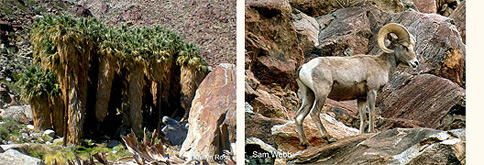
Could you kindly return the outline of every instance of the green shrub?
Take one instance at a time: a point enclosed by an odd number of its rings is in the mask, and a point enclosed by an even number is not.
[[[31,65],[26,68],[22,73],[17,75],[17,85],[21,87],[20,92],[21,98],[28,101],[35,97],[51,97],[52,101],[54,96],[60,95],[60,88],[56,78],[56,74],[44,69],[37,65]]]

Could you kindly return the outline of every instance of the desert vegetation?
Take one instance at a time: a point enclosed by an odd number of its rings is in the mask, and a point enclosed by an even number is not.
[[[171,113],[177,112],[175,110],[183,107],[182,113],[189,110],[189,104],[194,95],[197,84],[201,81],[208,71],[207,63],[204,59],[198,56],[199,50],[195,45],[185,42],[177,35],[158,26],[135,28],[106,26],[95,18],[76,18],[70,15],[45,15],[34,22],[31,32],[31,40],[33,47],[33,57],[34,63],[39,64],[51,78],[55,77],[58,83],[52,84],[58,92],[50,91],[38,91],[28,84],[30,80],[20,81],[25,90],[32,92],[28,95],[42,95],[49,96],[39,98],[56,98],[59,104],[68,105],[58,110],[64,110],[64,117],[55,115],[54,121],[64,121],[66,142],[70,144],[79,144],[84,132],[84,121],[90,121],[89,132],[99,132],[103,122],[106,116],[116,117],[122,115],[122,124],[139,133],[142,127],[143,119],[143,113],[153,113],[157,116],[169,114],[166,110],[171,109]],[[26,97],[31,102],[43,102],[34,97]],[[36,77],[29,77],[28,72],[24,72],[25,76],[21,77],[34,79]],[[42,111],[42,109],[33,107],[33,112]],[[181,99],[186,102],[172,102]],[[163,106],[166,112],[161,112]],[[160,121],[152,121],[156,124]],[[155,124],[152,128],[157,128]]]

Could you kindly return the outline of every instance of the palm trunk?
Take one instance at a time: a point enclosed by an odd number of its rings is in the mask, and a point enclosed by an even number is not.
[[[205,77],[205,73],[199,73],[197,72],[195,67],[189,66],[181,66],[181,74],[180,78],[181,90],[181,97],[180,99],[182,108],[186,111],[185,112],[183,119],[184,120],[188,119],[188,114],[190,110],[191,106],[191,102],[193,99],[197,88],[199,83],[203,80],[203,77]]]
[[[142,123],[143,119],[142,114],[142,103],[143,89],[146,83],[144,79],[143,69],[141,65],[137,64],[135,64],[131,71],[130,71],[128,79],[129,83],[128,92],[129,107],[129,112],[131,124],[131,128],[133,129],[135,133],[141,133],[142,131]]]
[[[70,87],[69,92],[69,101],[68,110],[69,110],[67,115],[68,117],[67,124],[68,122],[67,143],[70,144],[79,145],[81,141],[81,137],[83,132],[84,115],[83,104],[84,104],[81,100],[81,95],[78,88],[76,87],[75,82],[73,77],[70,77],[69,82],[70,80],[69,87]]]
[[[68,72],[68,66],[66,63],[64,70],[64,75],[63,79],[61,78],[63,77],[59,76],[59,79],[62,79],[62,80],[58,81],[61,82],[60,85],[60,86],[63,91],[63,95],[64,107],[64,117],[63,136],[63,145],[66,146],[67,144],[68,131],[67,127],[68,123],[69,102],[68,87],[69,89]]]
[[[52,100],[49,102],[51,109],[52,121],[52,125],[54,128],[54,130],[58,136],[63,136],[64,131],[64,127],[63,127],[65,122],[64,119],[64,104],[62,101],[62,97],[60,96],[54,96],[54,100]]]
[[[101,59],[99,69],[98,78],[99,76],[98,83],[98,87],[96,97],[96,104],[95,109],[96,117],[97,121],[102,122],[106,116],[108,111],[108,105],[110,98],[111,92],[112,82],[114,78],[114,62],[111,58],[105,57]]]
[[[33,98],[28,102],[31,104],[33,121],[34,127],[36,131],[41,131],[46,129],[51,128],[51,116],[49,105],[48,96],[38,96]]]

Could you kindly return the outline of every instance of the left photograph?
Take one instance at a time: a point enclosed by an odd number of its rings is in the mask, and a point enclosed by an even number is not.
[[[178,1],[92,0],[68,0],[64,1],[44,0],[5,0],[0,7],[0,162],[10,162],[14,164],[205,164],[235,164],[236,120],[235,64],[236,60],[236,5],[235,1],[216,0],[212,1]]]

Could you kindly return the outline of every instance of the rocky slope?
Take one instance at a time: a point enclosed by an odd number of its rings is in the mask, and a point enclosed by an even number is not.
[[[418,134],[465,128],[465,86],[465,60],[466,54],[464,36],[465,30],[465,1],[437,1],[433,0],[419,1],[414,0],[352,1],[348,5],[336,0],[325,3],[309,3],[313,1],[286,1],[264,0],[264,1],[246,1],[246,20],[245,29],[246,55],[245,59],[246,77],[245,91],[247,104],[246,108],[246,137],[251,139],[250,144],[246,145],[246,161],[251,164],[262,163],[323,163],[337,164],[342,162],[349,163],[397,163],[396,157],[403,157],[407,163],[423,160],[422,153],[413,153],[403,146],[397,146],[399,153],[384,153],[379,156],[382,160],[370,158],[364,160],[350,159],[344,156],[354,153],[384,152],[390,146],[382,146],[374,148],[362,147],[358,151],[349,149],[361,145],[360,142],[397,131],[403,131],[394,128],[412,128],[402,132],[414,132]],[[399,23],[406,27],[416,38],[415,52],[421,65],[417,70],[399,68],[392,79],[378,92],[377,105],[378,114],[377,125],[378,134],[368,134],[356,136],[351,130],[360,126],[355,101],[340,102],[328,100],[323,108],[322,121],[328,128],[329,133],[338,140],[337,144],[330,144],[322,139],[310,119],[305,120],[304,126],[309,143],[318,147],[307,149],[300,145],[292,119],[298,106],[297,87],[295,80],[298,67],[313,58],[321,56],[350,56],[358,54],[376,54],[381,51],[376,44],[376,36],[381,26],[393,22]],[[435,160],[448,158],[449,163],[465,163],[461,147],[465,147],[465,138],[459,138],[459,143],[452,143],[451,147],[445,146],[451,154],[435,155]],[[281,159],[263,154],[274,152],[300,155],[300,158]],[[383,138],[388,141],[399,140],[395,135]],[[413,139],[407,147],[417,144],[421,139]],[[345,150],[336,154],[330,154],[337,150]],[[340,142],[346,145],[336,147]]]
[[[205,58],[213,68],[220,63],[230,63],[235,64],[235,1],[229,0],[201,1],[186,0],[174,1],[131,0],[68,0],[90,10],[95,17],[99,18],[105,22],[115,25],[127,24],[131,26],[148,26],[159,25],[171,30],[184,37],[189,41],[194,43],[201,48],[201,56]]]

